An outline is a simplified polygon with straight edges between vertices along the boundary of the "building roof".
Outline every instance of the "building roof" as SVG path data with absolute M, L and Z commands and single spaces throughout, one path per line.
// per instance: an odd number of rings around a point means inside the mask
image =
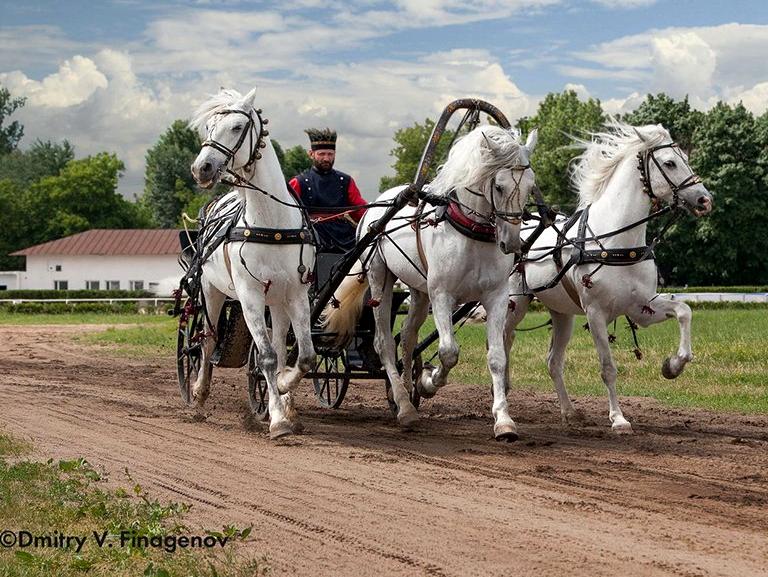
M 175 229 L 93 229 L 84 232 L 36 245 L 11 253 L 10 256 L 67 255 L 162 255 L 176 254 L 180 253 L 179 236 L 179 230 Z

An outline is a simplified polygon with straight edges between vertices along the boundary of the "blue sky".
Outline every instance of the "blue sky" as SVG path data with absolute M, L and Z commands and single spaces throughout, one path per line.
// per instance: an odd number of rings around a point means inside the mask
M 188 118 L 195 106 L 223 85 L 245 92 L 258 85 L 259 102 L 271 121 L 271 134 L 285 146 L 304 143 L 303 127 L 332 126 L 340 132 L 338 167 L 354 175 L 367 197 L 374 197 L 379 177 L 389 173 L 391 138 L 396 129 L 436 115 L 450 99 L 470 96 L 481 97 L 499 106 L 511 119 L 534 113 L 545 93 L 573 87 L 582 97 L 595 96 L 612 112 L 630 110 L 649 92 L 664 91 L 678 98 L 687 95 L 695 106 L 705 110 L 719 100 L 742 102 L 758 115 L 766 110 L 768 94 L 768 3 L 760 1 L 624 0 L 399 0 L 391 3 L 372 0 L 287 0 L 281 3 L 240 1 L 146 2 L 140 0 L 29 2 L 0 2 L 0 82 L 17 95 L 27 96 L 27 104 L 17 115 L 27 128 L 22 147 L 37 138 L 71 140 L 80 156 L 109 149 L 128 165 L 120 190 L 129 197 L 143 188 L 144 153 L 175 118 Z

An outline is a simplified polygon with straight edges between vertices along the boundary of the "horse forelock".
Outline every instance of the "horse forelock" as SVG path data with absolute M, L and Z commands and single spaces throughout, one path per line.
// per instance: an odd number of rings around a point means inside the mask
M 243 99 L 243 95 L 233 89 L 223 89 L 217 94 L 213 95 L 206 101 L 199 105 L 189 123 L 190 127 L 198 132 L 202 138 L 205 138 L 205 127 L 208 122 L 215 114 L 234 107 Z
M 616 169 L 624 160 L 652 147 L 671 141 L 668 131 L 660 125 L 652 125 L 635 127 L 612 118 L 608 122 L 606 131 L 590 133 L 591 140 L 573 139 L 575 144 L 584 148 L 583 153 L 573 159 L 571 166 L 571 184 L 578 193 L 581 207 L 591 204 L 601 197 Z
M 440 167 L 437 175 L 430 185 L 432 193 L 445 195 L 458 188 L 478 188 L 483 186 L 502 168 L 528 163 L 528 153 L 520 142 L 520 133 L 516 130 L 484 125 L 476 128 L 468 134 L 457 141 L 450 151 L 445 164 Z

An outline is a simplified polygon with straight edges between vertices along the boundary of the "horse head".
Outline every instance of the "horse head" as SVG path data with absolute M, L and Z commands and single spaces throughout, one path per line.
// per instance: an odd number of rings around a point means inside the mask
M 669 140 L 656 146 L 649 146 L 638 154 L 640 170 L 645 192 L 653 199 L 665 201 L 673 206 L 682 205 L 688 212 L 697 217 L 703 216 L 710 213 L 713 207 L 712 195 L 689 165 L 688 155 L 675 143 Z M 643 128 L 635 129 L 636 134 L 645 142 L 647 141 L 643 134 Z M 660 124 L 655 129 L 663 129 Z
M 519 253 L 522 245 L 520 235 L 522 219 L 526 205 L 531 194 L 535 192 L 535 174 L 530 165 L 530 158 L 537 141 L 537 132 L 535 128 L 529 135 L 525 144 L 519 146 L 514 163 L 507 163 L 494 174 L 486 191 L 487 199 L 491 206 L 490 220 L 495 224 L 497 245 L 504 254 Z M 489 153 L 497 157 L 510 154 L 491 138 L 485 137 L 486 146 Z
M 261 111 L 254 108 L 255 88 L 243 97 L 234 90 L 224 90 L 199 107 L 191 124 L 197 128 L 203 140 L 201 150 L 191 166 L 192 174 L 199 186 L 207 189 L 213 187 L 221 178 L 224 173 L 248 170 L 261 156 L 259 149 L 267 145 L 264 140 L 268 133 L 265 127 L 267 120 L 261 117 Z

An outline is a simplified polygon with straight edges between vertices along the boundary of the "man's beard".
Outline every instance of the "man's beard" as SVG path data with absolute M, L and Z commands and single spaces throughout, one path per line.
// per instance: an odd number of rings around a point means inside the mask
M 330 171 L 334 165 L 333 161 L 323 160 L 315 160 L 314 165 L 318 171 L 325 172 Z

